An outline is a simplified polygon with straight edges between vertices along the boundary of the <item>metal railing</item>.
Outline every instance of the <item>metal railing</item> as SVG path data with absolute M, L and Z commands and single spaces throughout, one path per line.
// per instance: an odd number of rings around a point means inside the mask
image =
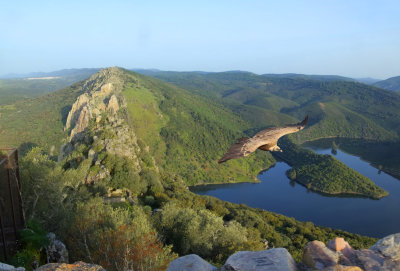
M 18 152 L 16 149 L 0 149 L 0 261 L 6 261 L 16 252 L 17 244 L 18 231 L 25 228 L 25 221 L 21 193 L 21 186 L 19 173 Z

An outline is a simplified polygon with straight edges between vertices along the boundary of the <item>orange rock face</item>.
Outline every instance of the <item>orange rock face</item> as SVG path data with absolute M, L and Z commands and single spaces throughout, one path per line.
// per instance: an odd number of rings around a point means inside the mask
M 336 266 L 331 266 L 323 269 L 322 271 L 363 271 L 360 267 L 356 266 L 348 266 L 338 265 L 334 265 Z
M 345 238 L 337 237 L 336 238 L 330 241 L 329 240 L 328 247 L 331 249 L 335 251 L 341 251 L 346 248 L 351 248 L 351 246 L 343 239 Z

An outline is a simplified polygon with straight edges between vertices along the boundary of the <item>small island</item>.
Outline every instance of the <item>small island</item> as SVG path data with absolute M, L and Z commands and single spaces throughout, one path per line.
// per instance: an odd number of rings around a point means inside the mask
M 370 179 L 350 168 L 335 158 L 329 155 L 320 155 L 293 144 L 289 139 L 285 138 L 279 143 L 284 152 L 274 155 L 288 163 L 292 168 L 286 172 L 288 178 L 301 184 L 311 190 L 325 194 L 332 195 L 351 195 L 379 199 L 388 195 L 388 192 L 374 184 Z

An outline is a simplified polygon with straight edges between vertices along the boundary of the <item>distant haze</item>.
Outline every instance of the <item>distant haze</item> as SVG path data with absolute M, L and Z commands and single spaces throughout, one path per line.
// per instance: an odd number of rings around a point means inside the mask
M 341 0 L 245 1 L 147 1 L 74 1 L 1 1 L 0 6 L 0 75 L 16 73 L 45 72 L 69 68 L 121 66 L 127 68 L 155 68 L 163 70 L 188 71 L 195 70 L 211 71 L 244 70 L 260 74 L 269 73 L 333 74 L 356 78 L 369 77 L 383 79 L 400 75 L 400 1 Z

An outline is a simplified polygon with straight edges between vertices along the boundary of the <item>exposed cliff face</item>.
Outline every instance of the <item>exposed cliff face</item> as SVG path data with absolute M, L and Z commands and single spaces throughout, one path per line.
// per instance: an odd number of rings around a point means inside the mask
M 72 106 L 67 118 L 65 129 L 70 132 L 70 139 L 72 139 L 76 136 L 78 136 L 88 127 L 90 119 L 95 118 L 97 122 L 99 122 L 102 114 L 109 113 L 112 115 L 116 115 L 120 107 L 119 99 L 123 99 L 121 95 L 119 95 L 123 87 L 122 72 L 119 68 L 112 68 L 105 69 L 90 77 L 83 86 L 84 94 L 80 95 Z
M 59 160 L 61 160 L 69 155 L 83 144 L 89 147 L 87 158 L 91 159 L 98 169 L 88 176 L 86 182 L 91 183 L 109 177 L 110 172 L 101 162 L 98 158 L 101 153 L 111 154 L 125 157 L 131 159 L 138 173 L 142 169 L 138 157 L 140 151 L 147 152 L 147 149 L 141 150 L 137 143 L 137 137 L 134 131 L 127 123 L 123 113 L 126 109 L 126 103 L 121 93 L 124 86 L 124 71 L 118 68 L 107 68 L 94 75 L 85 82 L 83 87 L 84 93 L 77 98 L 68 115 L 64 129 L 69 132 L 68 142 L 61 148 Z

